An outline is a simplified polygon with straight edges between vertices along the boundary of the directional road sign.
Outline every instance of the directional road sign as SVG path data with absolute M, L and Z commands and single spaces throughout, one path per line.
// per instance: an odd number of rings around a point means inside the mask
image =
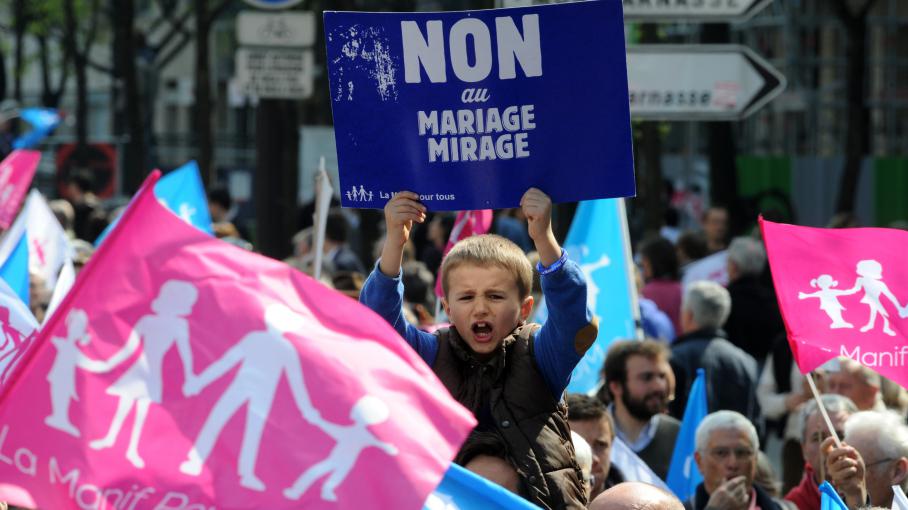
M 658 21 L 675 22 L 680 21 L 703 22 L 717 22 L 744 21 L 768 5 L 773 0 L 627 0 L 623 0 L 624 16 L 626 20 L 643 21 Z
M 738 45 L 640 45 L 628 48 L 627 57 L 631 119 L 691 120 L 706 120 L 723 121 L 743 119 L 760 108 L 783 91 L 786 85 L 785 77 L 749 48 Z

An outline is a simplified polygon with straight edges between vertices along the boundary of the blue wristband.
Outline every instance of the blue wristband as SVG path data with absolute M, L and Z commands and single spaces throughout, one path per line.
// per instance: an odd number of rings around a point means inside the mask
M 562 249 L 560 258 L 555 262 L 551 265 L 547 267 L 543 266 L 541 262 L 537 262 L 536 267 L 537 272 L 542 276 L 550 274 L 558 270 L 563 266 L 567 259 L 567 252 L 563 249 Z

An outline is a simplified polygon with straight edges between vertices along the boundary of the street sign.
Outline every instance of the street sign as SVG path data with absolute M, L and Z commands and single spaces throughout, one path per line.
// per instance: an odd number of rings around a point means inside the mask
M 712 120 L 717 121 L 740 120 L 756 111 L 783 91 L 786 85 L 785 77 L 763 59 L 747 47 L 738 45 L 641 45 L 628 48 L 627 62 L 631 119 L 688 120 Z
M 237 38 L 240 45 L 284 47 L 301 47 L 314 45 L 316 33 L 315 17 L 311 11 L 276 12 L 242 11 L 237 15 Z
M 248 4 L 252 6 L 264 9 L 270 9 L 272 10 L 283 9 L 291 7 L 302 2 L 302 0 L 243 0 Z
M 624 14 L 625 19 L 631 21 L 656 21 L 675 22 L 679 21 L 702 22 L 716 22 L 743 21 L 749 18 L 767 6 L 773 0 L 664 0 L 660 1 L 644 0 L 623 0 Z
M 304 99 L 310 96 L 313 91 L 314 57 L 312 49 L 260 48 L 242 47 L 236 51 L 236 79 L 240 88 L 244 93 L 262 98 Z

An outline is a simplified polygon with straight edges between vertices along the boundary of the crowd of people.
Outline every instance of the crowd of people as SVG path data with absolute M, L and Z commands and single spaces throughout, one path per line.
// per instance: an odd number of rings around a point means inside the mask
M 360 299 L 387 319 L 416 348 L 457 399 L 473 411 L 481 424 L 464 446 L 458 462 L 545 508 L 605 508 L 623 495 L 640 503 L 650 498 L 693 509 L 820 509 L 819 482 L 830 480 L 851 507 L 892 505 L 893 485 L 908 487 L 908 428 L 905 390 L 850 359 L 835 359 L 813 374 L 824 392 L 823 407 L 832 415 L 841 446 L 834 442 L 791 355 L 776 302 L 762 241 L 755 235 L 726 240 L 728 213 L 720 207 L 705 210 L 702 231 L 680 233 L 677 245 L 664 238 L 645 239 L 636 250 L 641 276 L 641 311 L 650 339 L 613 342 L 603 366 L 604 385 L 596 397 L 572 394 L 559 398 L 568 381 L 563 377 L 584 352 L 595 317 L 581 318 L 571 288 L 558 279 L 579 277 L 549 232 L 539 231 L 540 212 L 524 205 L 520 214 L 509 212 L 506 218 L 525 216 L 539 253 L 520 257 L 521 245 L 492 235 L 461 241 L 441 264 L 444 311 L 463 307 L 443 328 L 423 315 L 432 269 L 420 267 L 423 277 L 415 279 L 409 236 L 427 216 L 415 197 L 402 196 L 403 204 L 392 201 L 386 209 L 388 233 L 379 261 L 365 285 Z M 697 427 L 695 460 L 704 480 L 690 500 L 681 502 L 666 493 L 626 489 L 624 475 L 610 463 L 613 442 L 621 440 L 660 478 L 666 479 L 691 385 L 698 369 L 704 369 L 709 414 Z M 711 280 L 683 281 L 685 267 L 716 253 L 724 254 L 724 273 Z M 549 320 L 540 328 L 527 322 L 540 289 L 550 308 Z M 524 270 L 537 259 L 535 294 Z M 411 284 L 418 287 L 412 302 L 406 293 Z M 430 222 L 430 230 L 443 223 L 437 217 Z M 437 359 L 449 349 L 456 353 Z
M 530 189 L 517 209 L 497 212 L 490 235 L 470 237 L 442 256 L 455 220 L 450 213 L 429 214 L 414 194 L 398 193 L 385 208 L 385 234 L 374 249 L 371 266 L 352 245 L 357 217 L 348 210 L 332 209 L 327 217 L 321 276 L 322 282 L 366 304 L 389 322 L 411 344 L 458 401 L 473 412 L 479 423 L 454 461 L 544 508 L 634 508 L 648 504 L 668 509 L 761 510 L 820 510 L 819 482 L 830 480 L 851 508 L 892 505 L 892 485 L 908 488 L 908 391 L 846 357 L 832 361 L 813 373 L 823 393 L 821 401 L 842 444 L 835 443 L 792 357 L 769 274 L 765 251 L 758 234 L 729 239 L 728 211 L 718 206 L 704 210 L 701 228 L 641 240 L 635 251 L 642 327 L 648 339 L 612 342 L 602 368 L 603 385 L 597 395 L 564 394 L 572 370 L 597 336 L 597 319 L 588 308 L 585 276 L 562 249 L 551 227 L 552 203 L 542 191 Z M 709 414 L 697 427 L 695 460 L 704 480 L 688 502 L 653 486 L 630 481 L 610 462 L 612 446 L 620 440 L 662 480 L 667 477 L 690 389 L 698 369 L 704 369 Z M 92 257 L 92 241 L 109 221 L 88 183 L 74 174 L 62 198 L 49 205 L 72 238 L 78 267 Z M 254 247 L 231 221 L 232 204 L 226 190 L 211 190 L 208 202 L 216 236 L 249 250 Z M 285 262 L 309 274 L 315 273 L 315 231 L 309 225 L 292 238 L 294 253 Z M 697 263 L 720 254 L 724 263 L 711 278 L 691 280 L 688 276 Z M 49 299 L 32 279 L 31 307 L 40 322 Z M 531 321 L 540 298 L 547 300 L 548 320 L 540 327 Z M 436 278 L 441 278 L 442 297 L 435 296 Z

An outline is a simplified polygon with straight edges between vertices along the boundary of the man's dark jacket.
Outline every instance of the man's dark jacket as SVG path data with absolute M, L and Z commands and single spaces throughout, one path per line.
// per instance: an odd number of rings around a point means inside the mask
M 672 345 L 670 362 L 676 377 L 676 397 L 670 406 L 670 414 L 678 419 L 682 419 L 689 392 L 698 368 L 705 369 L 708 408 L 710 413 L 723 409 L 737 411 L 755 423 L 759 423 L 760 412 L 755 393 L 758 379 L 757 365 L 753 357 L 729 342 L 721 330 L 705 328 L 678 337 Z
M 732 305 L 730 315 L 723 328 L 731 342 L 752 356 L 761 366 L 772 347 L 775 339 L 784 328 L 774 291 L 763 283 L 758 276 L 743 276 L 730 283 L 727 288 L 730 296 Z

